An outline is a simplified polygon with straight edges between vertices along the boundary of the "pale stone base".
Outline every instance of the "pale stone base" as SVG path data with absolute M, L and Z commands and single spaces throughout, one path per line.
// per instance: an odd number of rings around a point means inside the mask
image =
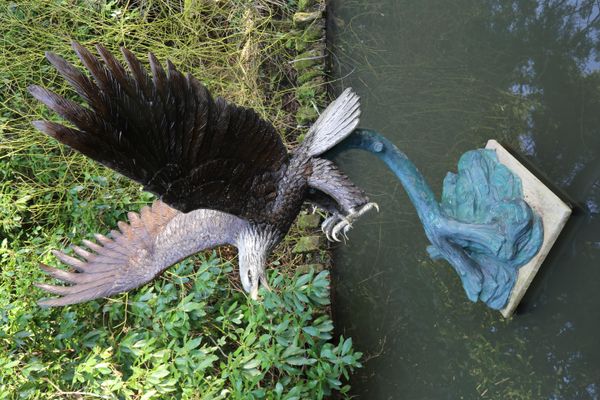
M 485 149 L 495 149 L 500 162 L 507 166 L 510 170 L 520 177 L 522 181 L 525 201 L 541 216 L 543 222 L 544 238 L 540 251 L 525 265 L 520 268 L 517 280 L 505 308 L 500 311 L 505 318 L 511 317 L 524 295 L 569 217 L 572 211 L 570 206 L 565 203 L 549 189 L 495 140 L 489 140 Z

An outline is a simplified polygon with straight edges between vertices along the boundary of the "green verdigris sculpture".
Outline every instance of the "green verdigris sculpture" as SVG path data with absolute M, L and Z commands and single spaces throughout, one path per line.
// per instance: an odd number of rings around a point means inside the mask
M 472 301 L 481 300 L 494 309 L 501 309 L 506 305 L 516 280 L 519 268 L 527 263 L 539 250 L 543 241 L 543 228 L 541 219 L 523 199 L 521 179 L 498 161 L 494 150 L 479 149 L 464 153 L 458 164 L 458 174 L 448 173 L 445 179 L 441 203 L 437 202 L 433 193 L 416 166 L 393 144 L 383 136 L 371 130 L 358 129 L 335 148 L 336 152 L 352 149 L 360 149 L 370 152 L 386 163 L 399 179 L 415 207 L 431 245 L 427 250 L 432 259 L 446 259 L 458 273 L 468 297 Z

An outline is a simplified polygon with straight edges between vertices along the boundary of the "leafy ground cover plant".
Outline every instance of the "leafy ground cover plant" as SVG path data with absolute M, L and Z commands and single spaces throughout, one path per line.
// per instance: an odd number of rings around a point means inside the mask
M 59 309 L 41 309 L 34 303 L 42 294 L 31 283 L 45 279 L 37 262 L 56 263 L 49 250 L 75 244 L 97 232 L 106 233 L 130 212 L 154 200 L 138 186 L 36 132 L 30 125 L 30 120 L 53 118 L 26 93 L 29 84 L 42 84 L 68 96 L 70 92 L 42 55 L 49 50 L 75 62 L 69 43 L 74 39 L 87 46 L 100 42 L 115 53 L 122 44 L 141 57 L 150 50 L 161 60 L 171 59 L 180 70 L 192 72 L 214 92 L 237 103 L 253 107 L 274 123 L 289 144 L 298 134 L 294 117 L 294 72 L 289 68 L 297 50 L 290 47 L 290 15 L 303 5 L 276 0 L 99 2 L 82 0 L 25 1 L 0 1 L 0 278 L 0 398 L 193 398 L 254 398 L 287 399 L 321 398 L 336 392 L 346 394 L 350 387 L 341 383 L 359 363 L 360 353 L 355 352 L 350 338 L 332 338 L 333 324 L 328 314 L 329 294 L 328 271 L 295 270 L 304 260 L 290 251 L 303 232 L 297 227 L 276 252 L 269 280 L 274 291 L 262 293 L 262 302 L 253 302 L 240 290 L 235 271 L 235 254 L 228 247 L 192 258 L 167 271 L 161 278 L 137 291 L 113 298 Z

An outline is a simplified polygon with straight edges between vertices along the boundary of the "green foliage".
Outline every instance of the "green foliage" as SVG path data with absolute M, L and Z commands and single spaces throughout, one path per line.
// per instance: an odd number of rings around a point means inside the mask
M 53 397 L 52 393 L 83 391 L 118 398 L 159 398 L 170 392 L 186 398 L 267 398 L 278 399 L 321 398 L 335 389 L 345 393 L 349 388 L 340 381 L 341 376 L 348 378 L 348 372 L 359 365 L 360 353 L 353 352 L 351 339 L 340 338 L 337 346 L 331 343 L 333 323 L 321 308 L 329 303 L 329 277 L 327 271 L 288 277 L 275 271 L 271 272 L 272 291 L 262 292 L 263 302 L 250 301 L 241 291 L 231 289 L 227 276 L 234 271 L 231 263 L 221 261 L 214 252 L 208 256 L 186 261 L 169 271 L 166 277 L 131 294 L 105 302 L 97 302 L 60 309 L 43 310 L 38 308 L 26 297 L 8 304 L 2 297 L 0 336 L 4 350 L 0 356 L 0 394 L 15 393 L 25 397 L 38 398 Z
M 280 267 L 269 272 L 273 292 L 262 292 L 262 302 L 253 302 L 240 290 L 234 260 L 228 251 L 197 256 L 170 269 L 163 277 L 137 291 L 114 298 L 57 309 L 42 309 L 34 303 L 44 295 L 32 283 L 49 279 L 37 268 L 39 262 L 57 265 L 50 251 L 110 230 L 131 211 L 135 211 L 154 198 L 136 185 L 33 130 L 29 121 L 54 117 L 27 94 L 27 85 L 40 83 L 71 98 L 73 92 L 42 57 L 48 49 L 79 65 L 68 45 L 73 39 L 87 46 L 102 42 L 114 53 L 123 44 L 143 59 L 150 49 L 161 61 L 170 58 L 182 71 L 193 73 L 215 93 L 264 113 L 282 133 L 291 132 L 292 117 L 282 108 L 293 89 L 284 78 L 294 56 L 286 46 L 288 33 L 278 30 L 294 7 L 273 1 L 140 1 L 139 7 L 127 6 L 128 2 L 76 0 L 26 1 L 0 3 L 0 169 L 0 398 L 166 398 L 254 398 L 287 399 L 320 398 L 336 391 L 346 394 L 349 388 L 341 382 L 359 363 L 350 339 L 332 337 L 333 324 L 328 315 L 329 281 L 328 272 L 295 274 L 295 260 L 287 256 L 295 241 L 286 240 L 275 257 Z

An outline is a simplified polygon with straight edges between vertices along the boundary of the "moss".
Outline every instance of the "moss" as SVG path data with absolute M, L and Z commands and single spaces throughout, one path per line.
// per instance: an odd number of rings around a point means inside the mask
M 314 78 L 308 82 L 304 83 L 297 88 L 297 95 L 300 101 L 310 99 L 320 98 L 324 92 L 323 91 L 325 86 L 325 82 L 324 77 L 320 76 Z
M 325 62 L 324 30 L 325 26 L 322 10 L 324 6 L 324 2 L 315 2 L 310 6 L 315 9 L 309 12 L 301 12 L 294 14 L 294 25 L 300 29 L 293 33 L 296 50 L 300 52 L 294 59 L 293 66 L 297 74 L 296 98 L 299 104 L 296 114 L 296 122 L 302 126 L 308 125 L 319 116 L 317 109 L 325 106 L 327 102 L 327 95 L 324 76 Z M 309 8 L 308 2 L 303 6 L 298 8 L 305 11 Z
M 295 45 L 295 49 L 299 52 L 303 52 L 307 50 L 312 46 L 314 42 L 318 42 L 323 40 L 324 36 L 324 21 L 320 20 L 313 24 L 312 24 L 299 34 L 296 34 Z
M 318 77 L 323 77 L 325 76 L 325 72 L 323 70 L 321 66 L 318 65 L 313 68 L 308 70 L 307 70 L 300 75 L 298 76 L 297 80 L 298 84 L 302 85 Z M 323 81 L 324 83 L 324 78 Z
M 307 12 L 298 12 L 293 15 L 293 20 L 294 26 L 298 27 L 302 27 L 312 23 L 322 18 L 322 11 L 318 10 L 317 11 Z
M 294 67 L 297 71 L 302 72 L 307 69 L 321 64 L 324 57 L 323 53 L 318 50 L 310 50 L 296 56 L 293 62 Z
M 306 106 L 301 106 L 298 110 L 296 114 L 296 120 L 299 125 L 307 125 L 315 120 L 319 115 L 317 111 L 314 106 L 308 105 L 304 105 Z
M 323 236 L 306 236 L 300 238 L 297 242 L 293 249 L 293 253 L 303 253 L 319 251 L 322 247 L 322 242 Z
M 322 271 L 326 269 L 325 265 L 317 263 L 313 263 L 311 264 L 305 264 L 298 266 L 297 270 L 299 274 L 304 274 L 312 272 L 316 272 L 317 273 Z
M 322 5 L 320 1 L 314 0 L 299 0 L 298 3 L 298 11 L 306 11 L 311 8 L 315 6 L 320 6 Z
M 318 228 L 321 218 L 318 214 L 314 214 L 302 214 L 298 216 L 296 223 L 298 229 L 302 230 L 313 229 Z

